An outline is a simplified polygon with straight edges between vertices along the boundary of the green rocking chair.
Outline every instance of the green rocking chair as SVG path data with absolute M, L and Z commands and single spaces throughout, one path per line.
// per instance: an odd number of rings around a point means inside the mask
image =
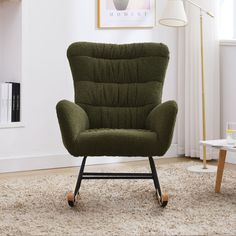
M 163 156 L 170 146 L 172 139 L 177 112 L 177 105 L 175 101 L 169 101 L 161 104 L 163 84 L 168 63 L 169 57 L 169 53 L 168 49 L 164 44 L 154 43 L 142 43 L 118 45 L 83 42 L 78 42 L 71 45 L 68 49 L 68 57 L 74 81 L 75 103 L 63 99 L 58 103 L 56 109 L 61 132 L 64 145 L 70 154 L 75 157 L 83 156 L 83 158 L 74 192 L 69 192 L 67 195 L 68 204 L 72 207 L 74 206 L 76 197 L 78 195 L 82 179 L 153 179 L 157 197 L 160 206 L 165 207 L 168 202 L 168 193 L 162 193 L 158 178 L 153 156 Z M 151 169 L 150 173 L 114 173 L 84 172 L 85 165 L 87 156 L 139 156 L 148 157 Z

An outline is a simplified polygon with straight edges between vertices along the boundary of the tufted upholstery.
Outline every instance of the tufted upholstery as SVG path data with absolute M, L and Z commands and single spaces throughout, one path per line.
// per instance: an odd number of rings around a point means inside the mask
M 82 42 L 72 44 L 68 49 L 68 57 L 73 77 L 75 94 L 75 104 L 65 100 L 58 103 L 57 108 L 57 113 L 62 134 L 63 141 L 65 146 L 70 153 L 75 156 L 83 155 L 94 156 L 105 155 L 136 156 L 163 155 L 169 147 L 171 142 L 177 110 L 177 104 L 173 101 L 161 104 L 162 90 L 169 57 L 169 53 L 168 49 L 164 44 L 152 43 L 142 43 L 121 45 Z
M 74 80 L 75 96 L 75 103 L 79 105 L 85 110 L 88 115 L 90 124 L 90 128 L 126 128 L 141 129 L 145 128 L 145 121 L 150 111 L 161 102 L 161 98 L 164 78 L 169 58 L 169 53 L 167 47 L 162 44 L 149 43 L 143 44 L 119 45 L 87 43 L 75 43 L 70 46 L 68 50 L 68 56 Z

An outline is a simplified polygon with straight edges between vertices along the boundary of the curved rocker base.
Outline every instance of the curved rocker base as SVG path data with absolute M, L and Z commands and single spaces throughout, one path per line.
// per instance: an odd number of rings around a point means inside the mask
M 79 195 L 79 191 L 81 184 L 82 179 L 153 179 L 155 188 L 156 190 L 156 194 L 159 205 L 163 208 L 167 206 L 169 200 L 169 196 L 167 192 L 162 194 L 155 165 L 153 158 L 154 157 L 149 157 L 149 161 L 151 169 L 151 173 L 109 173 L 89 172 L 84 172 L 84 169 L 87 157 L 85 156 L 83 159 L 78 177 L 76 185 L 74 192 L 68 192 L 67 195 L 67 201 L 70 207 L 74 207 L 74 206 Z

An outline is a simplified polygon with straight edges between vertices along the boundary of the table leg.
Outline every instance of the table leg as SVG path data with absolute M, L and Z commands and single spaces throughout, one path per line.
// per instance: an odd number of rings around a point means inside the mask
M 219 153 L 219 157 L 217 171 L 216 181 L 215 188 L 215 192 L 218 193 L 220 192 L 222 179 L 223 175 L 224 168 L 226 155 L 227 151 L 225 150 L 220 150 Z

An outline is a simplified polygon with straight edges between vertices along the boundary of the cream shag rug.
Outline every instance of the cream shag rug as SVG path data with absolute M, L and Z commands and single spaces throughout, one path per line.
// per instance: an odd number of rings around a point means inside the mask
M 158 167 L 159 178 L 163 189 L 169 191 L 170 199 L 167 208 L 163 209 L 158 206 L 154 193 L 154 187 L 151 180 L 84 180 L 81 187 L 81 199 L 75 208 L 70 209 L 65 199 L 66 192 L 73 189 L 77 178 L 77 173 L 49 174 L 42 176 L 29 176 L 16 179 L 11 178 L 5 179 L 0 179 L 0 235 L 100 235 L 169 235 L 236 235 L 236 171 L 225 171 L 222 187 L 222 194 L 214 194 L 215 174 L 193 173 L 186 170 L 187 166 L 194 165 L 191 162 L 166 165 L 162 165 Z M 148 167 L 136 169 L 132 168 L 112 169 L 116 171 L 148 171 Z

